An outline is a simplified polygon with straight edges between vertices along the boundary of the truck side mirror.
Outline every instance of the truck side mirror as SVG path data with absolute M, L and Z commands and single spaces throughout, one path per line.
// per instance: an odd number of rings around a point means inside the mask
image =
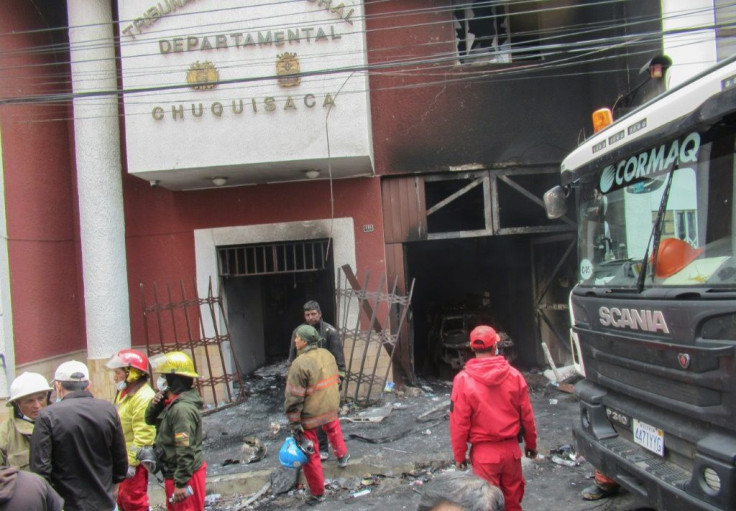
M 550 219 L 557 219 L 565 215 L 567 211 L 567 194 L 562 186 L 557 185 L 544 193 L 543 198 L 544 203 L 547 216 Z

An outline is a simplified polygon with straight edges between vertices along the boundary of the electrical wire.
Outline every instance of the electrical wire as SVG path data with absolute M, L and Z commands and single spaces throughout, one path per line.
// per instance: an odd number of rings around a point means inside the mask
M 496 79 L 500 77 L 518 75 L 522 71 L 555 69 L 561 66 L 560 62 L 555 63 L 551 58 L 570 52 L 593 54 L 602 52 L 618 46 L 616 39 L 633 44 L 645 44 L 662 37 L 662 32 L 651 32 L 647 34 L 624 35 L 619 37 L 585 41 L 577 41 L 570 44 L 560 43 L 545 46 L 544 41 L 540 41 L 539 52 L 549 59 L 536 66 L 513 66 L 491 72 L 457 71 L 458 56 L 456 51 L 440 53 L 430 57 L 402 58 L 372 63 L 362 66 L 349 66 L 341 68 L 329 68 L 312 72 L 306 72 L 301 75 L 307 81 L 311 76 L 325 80 L 325 75 L 361 72 L 377 76 L 392 76 L 387 71 L 394 70 L 399 74 L 411 74 L 416 77 L 431 74 L 435 76 L 444 70 L 448 70 L 466 80 L 481 78 L 486 79 Z M 0 105 L 21 102 L 56 104 L 78 97 L 89 95 L 125 95 L 127 99 L 131 94 L 142 98 L 146 93 L 168 91 L 175 94 L 180 91 L 182 94 L 189 93 L 187 85 L 169 85 L 157 88 L 123 89 L 78 95 L 71 93 L 45 93 L 38 95 L 0 100 Z M 219 81 L 218 85 L 236 84 L 240 86 L 277 79 L 278 74 Z M 589 34 L 594 30 L 613 30 L 610 24 L 597 27 L 591 24 L 585 24 L 580 32 Z M 429 80 L 422 84 L 411 84 L 403 86 L 390 86 L 391 91 L 401 87 L 408 89 L 423 85 L 432 87 L 443 81 Z M 599 58 L 578 59 L 578 65 L 589 65 L 606 61 Z M 554 34 L 548 37 L 575 37 L 575 32 L 568 30 L 566 34 Z M 652 23 L 656 18 L 647 18 L 633 21 L 633 23 Z M 389 28 L 412 28 L 418 26 L 404 24 Z M 391 51 L 383 48 L 377 49 L 369 48 L 368 52 L 375 51 Z M 604 3 L 616 4 L 623 2 L 620 0 L 613 0 Z M 326 59 L 330 57 L 330 52 L 318 57 Z M 414 12 L 426 12 L 428 9 L 415 9 Z M 457 81 L 447 77 L 448 84 Z M 448 76 L 449 71 L 444 71 L 444 77 Z M 161 71 L 170 73 L 169 69 Z M 695 27 L 699 30 L 705 27 Z M 528 2 L 514 2 L 519 4 Z M 48 82 L 43 86 L 49 86 Z

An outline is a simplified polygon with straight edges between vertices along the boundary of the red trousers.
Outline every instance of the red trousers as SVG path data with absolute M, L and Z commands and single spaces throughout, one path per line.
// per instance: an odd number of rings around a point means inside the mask
M 506 511 L 522 511 L 521 502 L 523 498 L 525 487 L 525 480 L 523 476 L 521 462 L 521 450 L 515 438 L 502 442 L 483 443 L 472 445 L 470 456 L 473 472 L 480 477 L 499 487 L 504 495 Z
M 206 471 L 207 465 L 204 461 L 202 465 L 193 475 L 188 484 L 193 489 L 193 494 L 181 502 L 171 503 L 169 500 L 173 494 L 175 489 L 175 484 L 173 479 L 165 479 L 165 484 L 166 506 L 167 511 L 204 511 L 204 505 L 205 493 Z
M 117 504 L 120 511 L 148 511 L 149 507 L 149 501 L 147 493 L 149 472 L 141 465 L 137 465 L 134 477 L 126 479 L 120 483 L 117 501 Z
M 324 494 L 324 479 L 321 462 L 316 428 L 309 430 L 304 430 L 304 437 L 312 441 L 315 447 L 315 452 L 303 467 L 304 474 L 310 489 L 312 495 L 319 496 Z M 321 426 L 322 430 L 326 433 L 330 444 L 336 457 L 344 457 L 347 453 L 347 448 L 345 445 L 339 421 L 337 419 Z

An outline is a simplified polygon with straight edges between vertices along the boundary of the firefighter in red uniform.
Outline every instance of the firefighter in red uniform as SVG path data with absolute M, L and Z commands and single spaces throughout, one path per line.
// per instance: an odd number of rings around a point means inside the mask
M 526 457 L 536 458 L 536 427 L 525 378 L 501 356 L 497 356 L 496 345 L 500 338 L 496 331 L 489 326 L 482 325 L 475 328 L 470 335 L 470 345 L 476 356 L 468 361 L 462 371 L 454 378 L 451 398 L 450 429 L 451 440 L 456 467 L 463 471 L 467 465 L 466 453 L 468 442 L 471 446 L 470 461 L 474 473 L 502 489 L 506 503 L 506 511 L 520 510 L 525 486 L 521 463 L 521 453 L 518 437 L 523 432 Z

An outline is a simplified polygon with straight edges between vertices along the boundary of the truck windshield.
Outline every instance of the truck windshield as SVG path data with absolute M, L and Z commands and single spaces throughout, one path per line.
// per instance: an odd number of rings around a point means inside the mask
M 736 123 L 724 121 L 705 132 L 693 131 L 674 138 L 659 140 L 649 146 L 615 160 L 601 163 L 595 172 L 580 180 L 578 188 L 579 284 L 585 286 L 630 289 L 672 286 L 734 287 L 736 283 L 734 224 L 734 137 Z

